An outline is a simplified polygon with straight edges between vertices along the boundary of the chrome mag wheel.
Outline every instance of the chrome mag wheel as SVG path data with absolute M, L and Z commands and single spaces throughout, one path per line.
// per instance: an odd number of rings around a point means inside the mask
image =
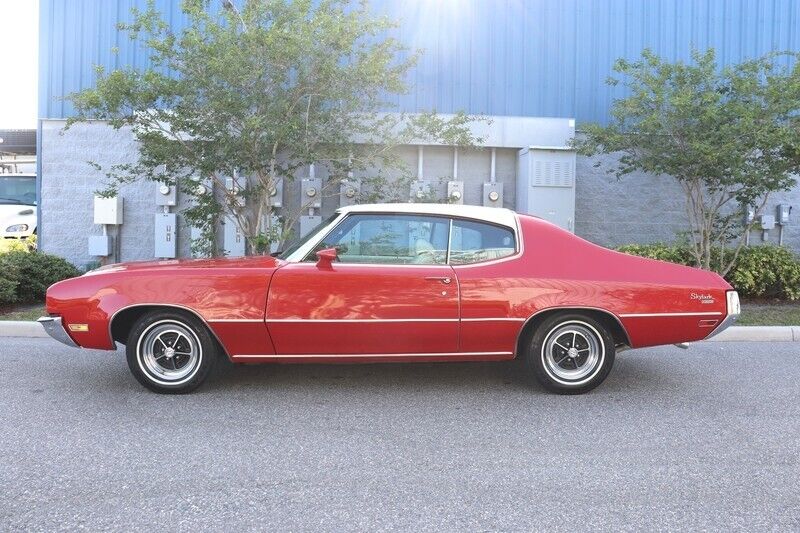
M 572 321 L 558 326 L 549 332 L 542 347 L 542 361 L 547 372 L 555 380 L 565 384 L 576 385 L 589 380 L 601 367 L 605 353 L 604 345 L 600 334 L 589 324 L 577 321 Z
M 202 358 L 202 350 L 200 342 L 195 333 L 187 326 L 177 321 L 163 320 L 152 324 L 141 334 L 137 347 L 137 356 L 141 370 L 147 374 L 149 378 L 159 383 L 172 384 L 178 384 L 189 380 L 198 371 Z

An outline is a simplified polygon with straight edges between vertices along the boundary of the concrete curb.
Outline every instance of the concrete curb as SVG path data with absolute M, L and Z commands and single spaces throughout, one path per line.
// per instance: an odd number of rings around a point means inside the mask
M 700 342 L 726 342 L 745 341 L 768 342 L 800 342 L 800 326 L 733 326 L 707 341 Z M 0 337 L 49 337 L 40 324 L 34 321 L 0 321 Z
M 705 342 L 747 341 L 776 342 L 783 342 L 800 341 L 800 326 L 732 326 Z
M 48 337 L 48 334 L 46 333 L 41 325 L 34 321 L 0 321 L 0 337 Z

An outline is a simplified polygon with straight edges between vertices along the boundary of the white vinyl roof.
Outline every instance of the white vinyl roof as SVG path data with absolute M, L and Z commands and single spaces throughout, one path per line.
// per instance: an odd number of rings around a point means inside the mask
M 500 208 L 470 205 L 423 203 L 385 203 L 383 204 L 365 204 L 342 207 L 337 211 L 343 213 L 400 213 L 437 215 L 469 218 L 507 226 L 512 228 L 516 227 L 516 216 L 513 211 L 505 208 Z

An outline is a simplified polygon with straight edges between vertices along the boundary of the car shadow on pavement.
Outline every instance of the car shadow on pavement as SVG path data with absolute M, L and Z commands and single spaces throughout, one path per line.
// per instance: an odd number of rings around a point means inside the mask
M 435 388 L 439 390 L 454 389 L 482 389 L 500 386 L 512 388 L 537 390 L 538 386 L 530 385 L 520 362 L 462 363 L 390 363 L 368 364 L 266 364 L 250 365 L 232 364 L 226 361 L 219 364 L 202 389 L 215 390 L 268 387 L 272 389 L 281 388 L 293 389 L 297 387 L 326 389 L 334 388 L 383 389 L 390 388 L 394 389 L 403 388 L 418 389 Z
M 527 374 L 521 360 L 497 362 L 345 364 L 234 364 L 226 359 L 221 359 L 208 379 L 193 394 L 198 394 L 252 391 L 320 393 L 325 394 L 333 390 L 378 393 L 388 390 L 399 392 L 432 392 L 439 394 L 485 393 L 501 390 L 519 395 L 550 395 Z M 628 395 L 637 396 L 661 391 L 669 392 L 684 383 L 680 364 L 676 364 L 663 354 L 642 350 L 633 355 L 618 356 L 610 375 L 592 394 L 624 391 Z M 111 359 L 108 352 L 89 350 L 81 351 L 78 357 L 70 354 L 69 361 L 52 380 L 68 388 L 77 387 L 88 379 L 92 381 L 91 389 L 117 392 L 143 390 L 130 374 L 125 361 L 124 349 L 119 349 Z M 19 359 L 15 358 L 8 363 L 14 363 Z
M 406 389 L 413 390 L 436 390 L 440 392 L 472 390 L 476 391 L 503 388 L 507 390 L 531 394 L 550 394 L 526 374 L 523 363 L 517 360 L 498 362 L 349 364 L 259 364 L 251 365 L 233 364 L 226 360 L 219 363 L 206 383 L 199 389 L 197 393 L 261 388 L 293 390 L 301 386 L 307 391 L 314 388 L 325 390 L 346 388 L 364 390 Z M 657 370 L 647 359 L 639 358 L 633 360 L 619 358 L 608 379 L 597 389 L 614 391 L 628 388 L 635 378 L 637 389 L 649 390 L 661 380 Z

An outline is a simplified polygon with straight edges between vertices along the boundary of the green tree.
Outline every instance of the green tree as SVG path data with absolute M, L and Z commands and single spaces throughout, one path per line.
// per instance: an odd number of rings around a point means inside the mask
M 339 185 L 349 172 L 371 171 L 363 184 L 366 199 L 407 198 L 386 179 L 389 172 L 409 175 L 394 148 L 413 142 L 433 142 L 462 146 L 475 144 L 467 124 L 476 118 L 461 113 L 444 117 L 434 112 L 410 115 L 386 113 L 387 99 L 407 91 L 405 79 L 421 52 L 407 50 L 389 35 L 393 22 L 370 14 L 366 2 L 354 4 L 346 0 L 247 0 L 239 11 L 231 1 L 183 0 L 182 9 L 188 23 L 180 33 L 174 33 L 151 1 L 145 11 L 132 10 L 132 22 L 118 26 L 149 51 L 150 67 L 141 71 L 129 67 L 109 72 L 97 67 L 97 86 L 69 95 L 77 113 L 67 124 L 95 119 L 105 120 L 115 128 L 130 127 L 141 149 L 137 162 L 105 168 L 107 187 L 101 194 L 115 194 L 120 185 L 140 180 L 177 183 L 181 191 L 193 197 L 193 205 L 183 212 L 189 223 L 204 230 L 207 237 L 199 246 L 206 254 L 215 252 L 213 234 L 222 215 L 233 219 L 248 242 L 250 251 L 264 251 L 280 234 L 282 242 L 292 237 L 299 216 L 308 212 L 307 206 L 281 210 L 277 228 L 269 199 L 278 179 L 291 180 L 312 164 L 328 173 L 321 196 L 338 195 Z M 238 176 L 241 187 L 232 191 L 225 188 L 226 177 Z M 212 180 L 216 194 L 198 186 L 199 179 Z
M 614 102 L 610 123 L 605 126 L 594 124 L 585 126 L 585 135 L 575 141 L 576 149 L 584 155 L 619 154 L 618 164 L 610 170 L 619 178 L 635 171 L 671 175 L 678 181 L 684 193 L 691 253 L 697 265 L 707 269 L 715 265 L 721 274 L 726 274 L 735 262 L 747 234 L 758 222 L 745 223 L 744 206 L 752 206 L 759 215 L 773 192 L 790 189 L 795 183 L 793 176 L 799 165 L 800 130 L 797 117 L 800 110 L 800 73 L 795 54 L 772 54 L 733 66 L 721 67 L 716 63 L 714 50 L 692 52 L 692 62 L 667 62 L 646 49 L 638 61 L 617 60 L 613 69 L 621 76 L 607 80 L 610 85 L 622 84 L 627 90 L 627 96 Z M 720 250 L 721 257 L 712 259 L 712 250 Z

